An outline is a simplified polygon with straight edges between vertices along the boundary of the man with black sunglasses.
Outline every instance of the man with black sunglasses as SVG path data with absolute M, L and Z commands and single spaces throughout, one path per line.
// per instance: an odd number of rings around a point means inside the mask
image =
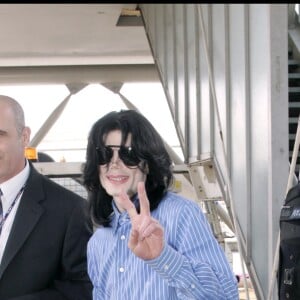
M 223 251 L 213 235 L 205 216 L 196 203 L 168 190 L 172 181 L 172 162 L 164 146 L 163 140 L 148 120 L 135 110 L 126 110 L 118 112 L 111 112 L 98 120 L 93 126 L 89 134 L 85 164 L 83 170 L 83 181 L 88 191 L 88 198 L 90 206 L 90 213 L 96 229 L 88 244 L 88 272 L 94 286 L 93 300 L 119 300 L 210 299 L 226 299 L 239 300 L 237 282 Z

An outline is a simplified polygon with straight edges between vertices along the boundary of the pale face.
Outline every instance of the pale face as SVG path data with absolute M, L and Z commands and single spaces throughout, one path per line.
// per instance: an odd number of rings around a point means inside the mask
M 131 197 L 137 192 L 137 184 L 141 181 L 145 182 L 147 176 L 138 168 L 131 168 L 127 167 L 119 157 L 118 152 L 119 148 L 113 148 L 113 156 L 110 163 L 107 165 L 99 165 L 99 178 L 102 185 L 108 194 L 112 196 L 119 211 L 123 212 L 124 210 L 122 203 L 118 197 L 121 192 L 124 191 Z M 110 131 L 105 140 L 105 145 L 121 145 L 121 131 L 118 130 Z M 125 145 L 127 147 L 131 146 L 131 138 L 130 135 Z
M 28 145 L 30 137 L 30 129 L 27 127 L 24 128 L 21 135 L 18 134 L 15 124 L 15 119 L 13 113 L 11 109 L 6 102 L 0 101 L 0 183 L 4 182 L 17 174 L 24 168 L 25 164 L 24 149 Z

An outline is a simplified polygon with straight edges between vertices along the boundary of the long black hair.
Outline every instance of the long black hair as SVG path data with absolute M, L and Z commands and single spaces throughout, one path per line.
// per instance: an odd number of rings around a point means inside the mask
M 150 204 L 150 211 L 154 210 L 159 204 L 169 187 L 173 179 L 172 172 L 172 162 L 170 157 L 159 134 L 149 121 L 141 114 L 133 110 L 122 110 L 118 112 L 114 111 L 107 114 L 101 118 L 93 125 L 89 134 L 86 156 L 86 162 L 83 166 L 83 183 L 88 192 L 89 209 L 91 217 L 95 225 L 100 225 L 108 227 L 110 222 L 110 216 L 113 210 L 112 205 L 112 198 L 106 191 L 100 183 L 98 169 L 98 160 L 96 148 L 101 148 L 105 147 L 104 140 L 108 133 L 114 130 L 120 130 L 122 135 L 122 140 L 121 144 L 125 145 L 129 134 L 131 134 L 131 147 L 139 159 L 145 163 L 140 166 L 142 172 L 147 174 L 145 185 Z

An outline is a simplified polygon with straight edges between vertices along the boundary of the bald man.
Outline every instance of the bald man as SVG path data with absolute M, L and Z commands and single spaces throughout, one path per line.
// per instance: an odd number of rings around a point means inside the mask
M 87 217 L 85 199 L 57 184 L 36 171 L 32 163 L 25 158 L 24 151 L 30 140 L 30 128 L 26 126 L 23 109 L 17 101 L 4 95 L 0 95 L 0 225 L 0 299 L 29 300 L 87 300 L 92 299 L 91 293 L 92 289 L 91 283 L 87 274 L 86 255 L 87 243 L 92 233 L 92 227 Z

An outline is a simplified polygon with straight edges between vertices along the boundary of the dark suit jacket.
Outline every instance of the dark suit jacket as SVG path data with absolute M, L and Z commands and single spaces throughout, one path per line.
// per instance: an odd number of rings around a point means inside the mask
M 0 267 L 0 300 L 30 300 L 87 300 L 92 299 L 92 286 L 87 274 L 86 245 L 92 233 L 92 228 L 86 217 L 86 200 L 40 174 L 39 174 L 30 163 L 30 175 L 26 184 L 6 247 Z

